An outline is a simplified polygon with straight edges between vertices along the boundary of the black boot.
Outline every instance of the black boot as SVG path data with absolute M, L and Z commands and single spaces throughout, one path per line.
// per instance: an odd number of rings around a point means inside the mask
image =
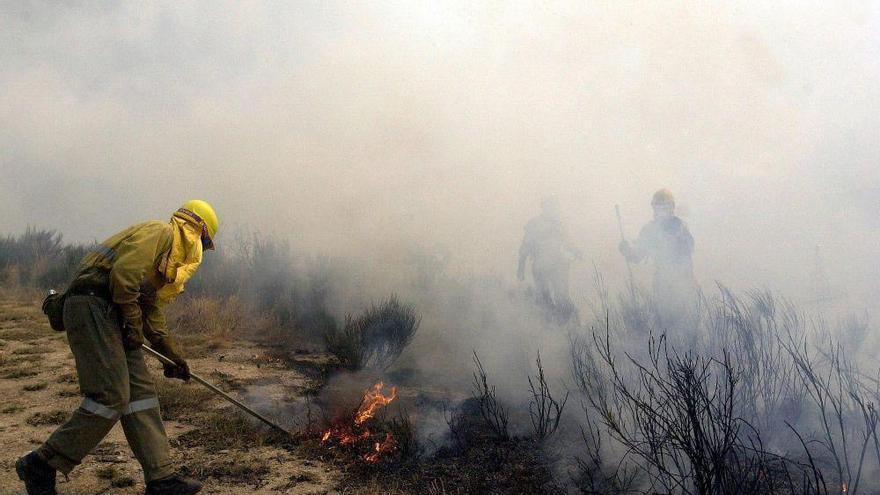
M 158 480 L 154 480 L 148 483 L 146 487 L 146 495 L 193 495 L 199 492 L 202 488 L 202 484 L 196 480 L 178 475 L 174 475 Z
M 19 477 L 25 484 L 27 495 L 56 495 L 55 482 L 56 473 L 55 469 L 48 465 L 39 455 L 34 452 L 30 452 L 17 460 L 15 467 Z

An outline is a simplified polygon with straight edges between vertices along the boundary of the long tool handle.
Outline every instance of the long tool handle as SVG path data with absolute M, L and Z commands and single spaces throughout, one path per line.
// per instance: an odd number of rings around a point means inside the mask
M 271 427 L 282 432 L 289 435 L 288 431 L 265 417 L 221 390 L 211 383 L 194 373 L 190 372 L 190 376 L 192 379 L 228 401 L 239 408 Z M 169 358 L 146 345 L 142 345 L 143 349 L 158 359 L 165 364 L 176 366 L 176 363 Z

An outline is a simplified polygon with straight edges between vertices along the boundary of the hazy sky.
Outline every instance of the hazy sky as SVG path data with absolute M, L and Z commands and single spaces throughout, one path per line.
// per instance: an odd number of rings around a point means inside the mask
M 793 292 L 808 286 L 818 244 L 833 284 L 860 300 L 880 301 L 880 43 L 880 5 L 876 2 L 475 2 L 70 2 L 0 2 L 0 232 L 19 232 L 29 225 L 61 230 L 69 240 L 101 239 L 134 221 L 166 217 L 184 200 L 199 196 L 216 204 L 226 234 L 236 227 L 283 234 L 308 251 L 397 261 L 413 250 L 450 255 L 450 268 L 463 274 L 501 273 L 512 278 L 523 224 L 537 212 L 542 195 L 557 194 L 573 238 L 589 259 L 574 272 L 575 285 L 587 285 L 592 260 L 612 279 L 623 274 L 613 205 L 620 203 L 630 236 L 650 217 L 649 196 L 660 187 L 671 187 L 697 241 L 696 270 L 704 286 L 720 279 L 737 287 L 770 286 Z

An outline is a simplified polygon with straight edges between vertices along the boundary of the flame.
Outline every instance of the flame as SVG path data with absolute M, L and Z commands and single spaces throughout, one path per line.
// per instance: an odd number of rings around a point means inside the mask
M 397 387 L 392 387 L 388 395 L 383 394 L 384 382 L 378 382 L 364 392 L 360 406 L 353 416 L 348 416 L 348 420 L 339 420 L 321 436 L 321 444 L 327 444 L 334 440 L 340 445 L 357 446 L 371 441 L 373 434 L 364 424 L 375 416 L 379 409 L 388 405 L 397 398 Z M 382 442 L 378 441 L 373 443 L 372 448 L 367 454 L 363 455 L 363 460 L 368 463 L 376 463 L 384 456 L 397 448 L 397 442 L 389 431 Z
M 375 463 L 380 459 L 382 455 L 392 451 L 396 448 L 397 444 L 392 434 L 388 432 L 384 441 L 375 443 L 374 451 L 364 456 L 364 460 L 369 463 Z
M 355 416 L 355 425 L 361 425 L 368 420 L 373 418 L 379 408 L 386 406 L 397 398 L 397 387 L 392 387 L 390 395 L 386 396 L 381 392 L 384 387 L 384 382 L 377 382 L 372 388 L 367 390 L 365 393 L 360 406 Z

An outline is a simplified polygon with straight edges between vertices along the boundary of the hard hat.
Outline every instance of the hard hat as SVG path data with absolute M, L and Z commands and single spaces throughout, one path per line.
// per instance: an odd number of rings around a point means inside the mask
M 219 229 L 219 221 L 215 211 L 211 205 L 207 202 L 202 200 L 189 200 L 179 209 L 184 211 L 184 213 L 191 213 L 194 218 L 203 228 L 203 232 L 208 238 L 203 240 L 207 249 L 213 249 L 213 241 Z
M 664 188 L 657 191 L 653 196 L 651 203 L 652 207 L 668 206 L 675 207 L 675 202 L 673 194 L 669 190 Z

